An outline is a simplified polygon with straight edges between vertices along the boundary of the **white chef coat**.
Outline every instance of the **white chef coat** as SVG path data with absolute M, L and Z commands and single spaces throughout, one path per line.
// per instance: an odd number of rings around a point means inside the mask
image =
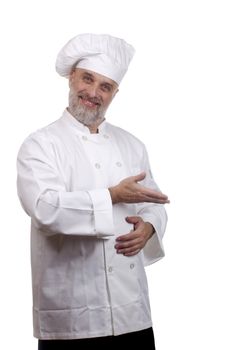
M 164 256 L 162 241 L 167 219 L 164 206 L 150 203 L 134 204 L 112 204 L 108 188 L 117 184 L 124 178 L 146 171 L 147 175 L 142 184 L 149 187 L 158 188 L 151 175 L 147 154 L 143 143 L 127 132 L 104 121 L 99 127 L 99 134 L 91 134 L 88 128 L 80 123 L 65 110 L 61 118 L 48 126 L 33 133 L 23 142 L 18 155 L 18 194 L 23 207 L 31 219 L 31 255 L 33 298 L 33 314 L 34 336 L 41 339 L 72 339 L 116 335 L 148 328 L 152 325 L 146 276 L 144 266 L 153 263 Z M 139 254 L 129 257 L 117 253 L 114 247 L 116 237 L 129 232 L 133 226 L 125 221 L 125 216 L 138 215 L 153 225 L 156 231 Z

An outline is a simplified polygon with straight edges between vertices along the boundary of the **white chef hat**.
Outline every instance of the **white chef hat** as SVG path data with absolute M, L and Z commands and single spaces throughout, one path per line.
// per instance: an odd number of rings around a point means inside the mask
M 56 70 L 62 77 L 68 77 L 73 68 L 77 67 L 93 71 L 109 78 L 119 84 L 126 72 L 129 64 L 133 56 L 135 51 L 132 46 L 122 39 L 104 34 L 93 34 L 87 33 L 78 35 L 71 39 L 61 50 L 58 54 L 56 62 Z

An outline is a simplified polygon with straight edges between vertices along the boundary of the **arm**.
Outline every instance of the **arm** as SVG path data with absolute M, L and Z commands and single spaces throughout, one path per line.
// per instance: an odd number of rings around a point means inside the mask
M 166 212 L 163 204 L 169 203 L 168 197 L 166 195 L 162 194 L 152 177 L 150 169 L 149 162 L 146 150 L 145 149 L 141 161 L 141 169 L 146 170 L 143 173 L 123 180 L 121 183 L 114 187 L 109 189 L 113 203 L 123 202 L 128 203 L 137 203 L 137 217 L 127 217 L 126 221 L 134 224 L 134 230 L 128 234 L 118 237 L 115 247 L 118 253 L 130 256 L 137 254 L 142 248 L 143 250 L 145 265 L 149 264 L 158 260 L 164 256 L 164 251 L 162 241 L 163 236 L 166 228 L 167 218 Z M 141 180 L 141 184 L 137 183 Z
M 168 197 L 164 194 L 163 194 L 158 190 L 157 186 L 154 186 L 154 189 L 142 185 L 137 182 L 144 180 L 146 176 L 146 172 L 123 179 L 118 185 L 109 188 L 109 190 L 113 204 L 120 203 L 142 203 L 147 202 L 164 204 L 169 202 Z
M 126 256 L 132 256 L 138 253 L 142 249 L 143 249 L 149 239 L 151 238 L 155 231 L 152 225 L 148 222 L 144 222 L 142 218 L 137 216 L 132 216 L 130 217 L 126 217 L 126 221 L 131 224 L 133 224 L 134 228 L 130 233 L 120 236 L 116 239 L 116 243 L 115 248 L 116 249 L 118 254 L 123 254 Z
M 65 234 L 95 236 L 105 237 L 113 234 L 112 204 L 110 195 L 108 189 L 99 189 L 87 191 L 82 191 L 67 192 L 65 184 L 61 173 L 57 168 L 55 156 L 48 141 L 42 137 L 37 136 L 28 138 L 22 146 L 19 152 L 17 161 L 18 175 L 17 182 L 18 194 L 22 205 L 26 212 L 32 219 L 34 226 L 50 235 L 58 233 Z

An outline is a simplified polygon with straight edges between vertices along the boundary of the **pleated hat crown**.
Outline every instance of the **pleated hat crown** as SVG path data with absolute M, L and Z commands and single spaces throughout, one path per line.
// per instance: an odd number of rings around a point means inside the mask
M 135 52 L 134 48 L 123 39 L 104 34 L 93 34 L 87 33 L 78 35 L 68 41 L 66 45 L 62 48 L 58 54 L 56 62 L 56 69 L 57 73 L 64 77 L 68 78 L 71 72 L 75 67 L 90 70 L 107 77 L 119 84 L 124 76 L 132 59 Z

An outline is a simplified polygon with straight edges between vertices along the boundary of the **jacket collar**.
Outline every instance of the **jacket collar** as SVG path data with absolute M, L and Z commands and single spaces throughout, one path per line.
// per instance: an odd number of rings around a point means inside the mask
M 89 128 L 83 124 L 79 122 L 76 118 L 74 118 L 68 110 L 69 109 L 65 109 L 63 113 L 62 118 L 73 130 L 80 133 L 91 134 Z M 98 133 L 100 133 L 100 134 L 104 132 L 106 127 L 106 122 L 105 120 L 99 125 L 98 129 Z

